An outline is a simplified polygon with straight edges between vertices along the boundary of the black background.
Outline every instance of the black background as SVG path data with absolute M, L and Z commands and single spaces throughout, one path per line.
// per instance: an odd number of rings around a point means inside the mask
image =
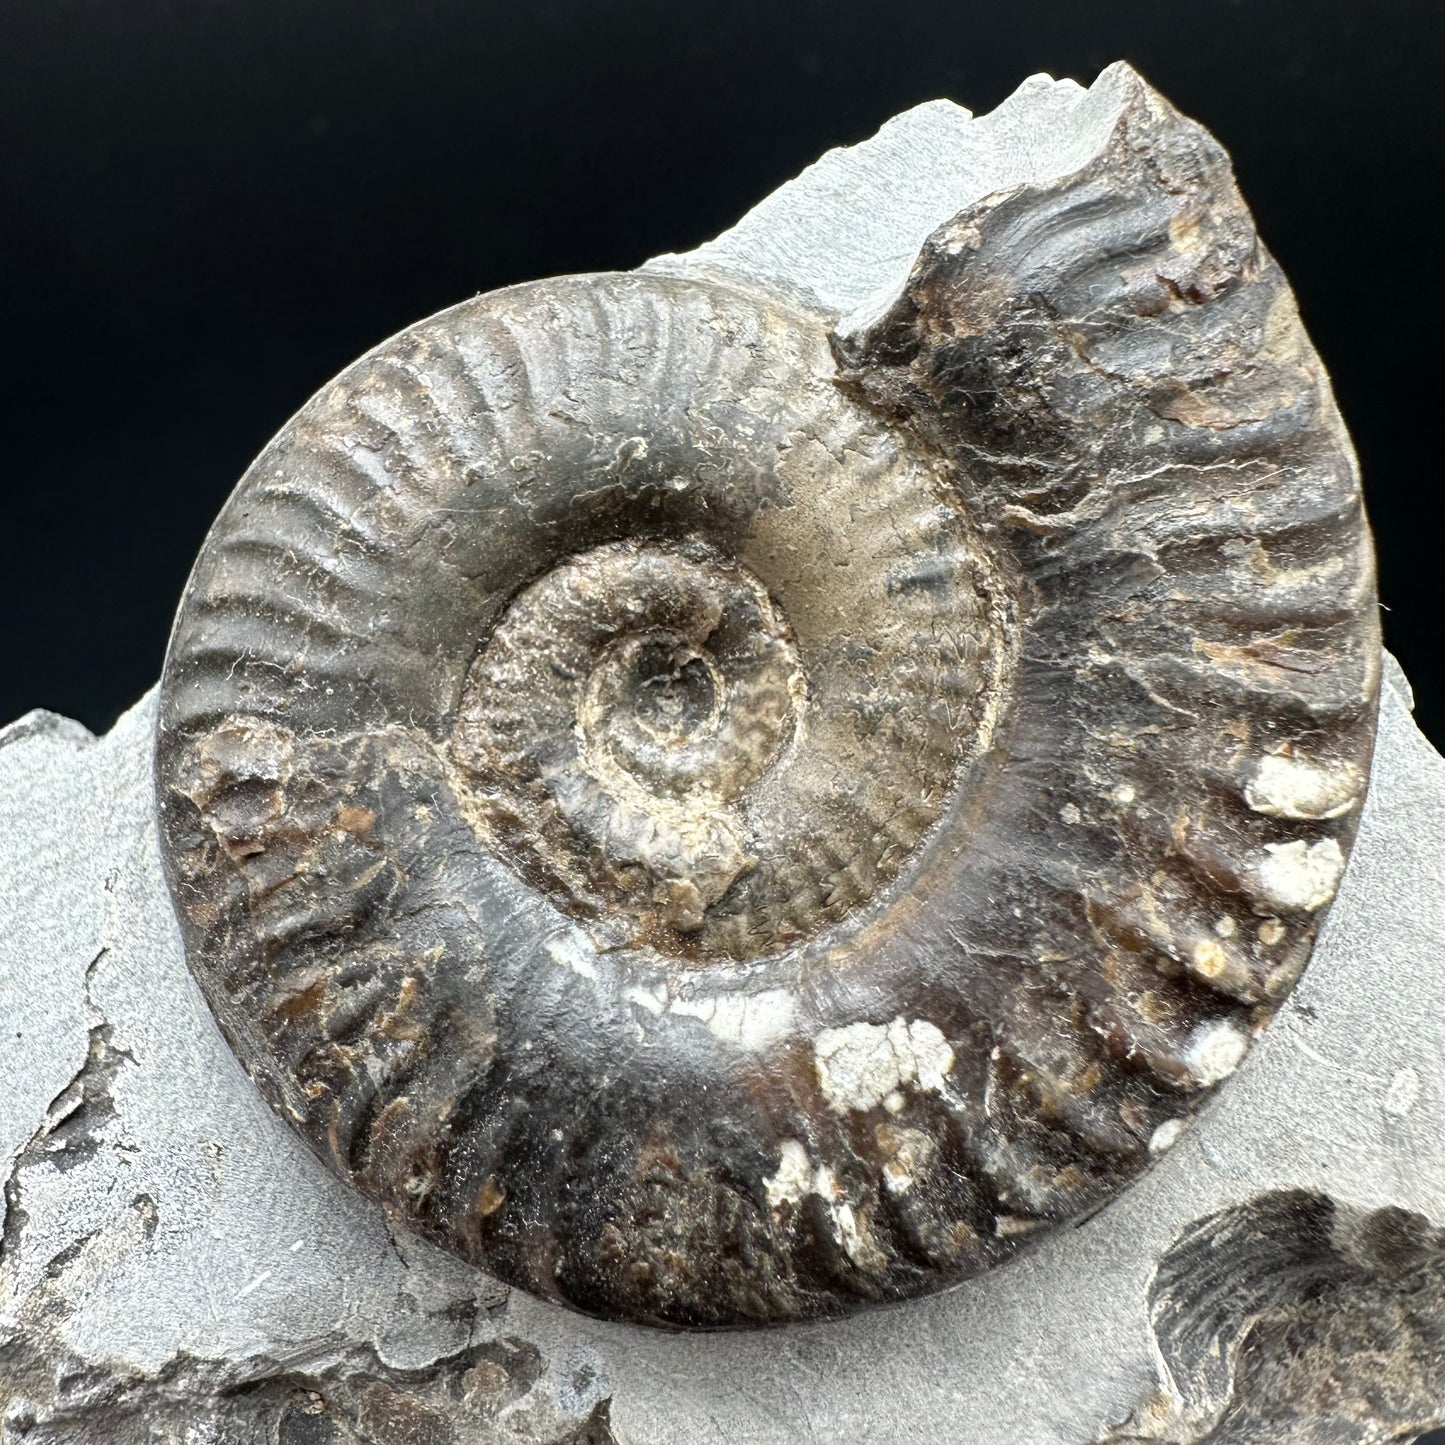
M 41 704 L 103 729 L 155 679 L 188 565 L 224 496 L 269 435 L 331 374 L 389 332 L 473 292 L 552 273 L 618 268 L 707 239 L 829 146 L 863 139 L 896 110 L 942 94 L 984 112 L 1039 69 L 1089 82 L 1107 61 L 1124 56 L 1228 145 L 1265 237 L 1290 274 L 1359 446 L 1379 545 L 1387 638 L 1414 679 L 1423 726 L 1445 744 L 1445 674 L 1436 651 L 1444 614 L 1436 516 L 1440 306 L 1438 271 L 1444 8 L 1431 0 L 1222 0 L 1017 3 L 905 0 L 746 0 L 719 6 L 675 0 L 517 0 L 0 0 L 0 722 Z
M 1289 272 L 1360 449 L 1379 546 L 1387 638 L 1415 682 L 1422 725 L 1445 744 L 1436 450 L 1442 308 L 1438 284 L 1443 7 L 1431 0 L 1122 0 L 1112 4 L 880 0 L 500 4 L 482 0 L 0 0 L 0 722 L 41 704 L 103 729 L 154 680 L 188 565 L 225 494 L 269 435 L 329 375 L 388 333 L 472 292 L 559 272 L 622 268 L 707 239 L 829 146 L 861 140 L 898 109 L 941 95 L 986 111 L 1035 70 L 1088 80 L 1122 55 L 1227 144 L 1267 241 Z

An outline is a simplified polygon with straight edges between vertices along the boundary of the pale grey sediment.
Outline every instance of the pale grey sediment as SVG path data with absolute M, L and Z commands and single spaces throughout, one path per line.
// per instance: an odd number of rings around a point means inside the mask
M 98 741 L 68 721 L 36 713 L 0 734 L 0 1137 L 7 1155 L 0 1279 L 0 1438 L 9 1441 L 492 1441 L 753 1442 L 926 1440 L 1073 1445 L 1100 1439 L 1233 1442 L 1389 1439 L 1440 1420 L 1445 1392 L 1441 1229 L 1445 1227 L 1445 765 L 1412 725 L 1403 677 L 1388 665 L 1370 791 L 1350 864 L 1306 976 L 1242 1066 L 1154 1168 L 1099 1214 L 960 1289 L 849 1319 L 759 1332 L 682 1336 L 583 1319 L 501 1286 L 426 1244 L 388 1230 L 381 1212 L 338 1183 L 259 1099 L 230 1053 L 186 968 L 157 853 L 151 779 L 155 699 L 147 698 Z M 1122 73 L 1113 70 L 1090 91 L 1036 78 L 994 116 L 975 121 L 943 102 L 911 111 L 865 145 L 831 154 L 707 249 L 652 265 L 794 290 L 834 313 L 870 321 L 892 301 L 924 236 L 990 191 L 1075 170 L 1107 131 Z M 867 226 L 835 224 L 850 206 Z

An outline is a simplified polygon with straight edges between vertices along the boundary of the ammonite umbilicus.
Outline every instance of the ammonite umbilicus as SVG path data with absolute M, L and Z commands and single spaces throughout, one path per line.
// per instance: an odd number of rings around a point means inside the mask
M 386 341 L 311 400 L 253 465 L 215 525 L 186 593 L 167 662 L 157 766 L 164 849 L 192 967 L 233 1047 L 269 1100 L 333 1168 L 416 1230 L 512 1283 L 598 1316 L 706 1328 L 825 1316 L 937 1289 L 1002 1261 L 1029 1235 L 1097 1208 L 1137 1175 L 1235 1065 L 1299 974 L 1342 872 L 1368 770 L 1379 657 L 1370 548 L 1349 444 L 1281 273 L 1260 246 L 1218 146 L 1141 87 L 1102 154 L 1063 181 L 989 196 L 935 233 L 893 309 L 859 335 L 796 299 L 693 277 L 593 275 L 523 285 L 459 305 Z

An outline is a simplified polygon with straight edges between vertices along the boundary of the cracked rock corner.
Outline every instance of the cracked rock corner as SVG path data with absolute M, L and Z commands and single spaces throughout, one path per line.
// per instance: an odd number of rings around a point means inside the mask
M 954 1292 L 830 1324 L 688 1337 L 600 1323 L 541 1306 L 408 1237 L 333 1179 L 261 1102 L 237 1066 L 187 973 L 157 856 L 151 796 L 152 697 L 98 740 L 68 721 L 38 712 L 0 732 L 0 1139 L 4 1152 L 0 1287 L 0 1441 L 7 1445 L 251 1445 L 479 1445 L 502 1440 L 538 1445 L 786 1445 L 899 1440 L 1045 1445 L 1386 1442 L 1445 1421 L 1445 924 L 1445 765 L 1412 725 L 1404 678 L 1389 664 L 1370 793 L 1354 853 L 1315 956 L 1296 992 L 1234 1078 L 1148 1174 L 1102 1213 Z M 650 262 L 652 270 L 760 281 L 832 310 L 845 336 L 888 311 L 928 235 L 984 195 L 1074 171 L 1101 148 L 1138 78 L 1114 66 L 1089 89 L 1037 76 L 989 117 L 938 102 L 901 115 L 870 141 L 827 156 L 698 253 Z M 1328 812 L 1329 779 L 1264 776 L 1256 782 L 1261 805 Z M 927 1040 L 909 1036 L 904 1065 L 923 1075 Z

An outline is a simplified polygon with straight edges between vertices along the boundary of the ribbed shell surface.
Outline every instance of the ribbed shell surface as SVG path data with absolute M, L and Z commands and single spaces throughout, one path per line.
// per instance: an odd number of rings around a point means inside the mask
M 860 337 L 832 338 L 829 317 L 789 300 L 712 281 L 606 275 L 534 283 L 467 302 L 397 335 L 321 390 L 256 461 L 217 522 L 188 585 L 166 667 L 156 773 L 166 861 L 193 970 L 238 1055 L 269 1100 L 329 1164 L 407 1225 L 512 1283 L 594 1314 L 678 1327 L 738 1326 L 825 1315 L 938 1289 L 1006 1259 L 1026 1237 L 1099 1207 L 1177 1137 L 1298 978 L 1340 878 L 1367 778 L 1379 665 L 1372 564 L 1352 456 L 1323 373 L 1213 141 L 1141 87 L 1104 156 L 1059 184 L 991 196 L 934 235 L 896 307 Z

